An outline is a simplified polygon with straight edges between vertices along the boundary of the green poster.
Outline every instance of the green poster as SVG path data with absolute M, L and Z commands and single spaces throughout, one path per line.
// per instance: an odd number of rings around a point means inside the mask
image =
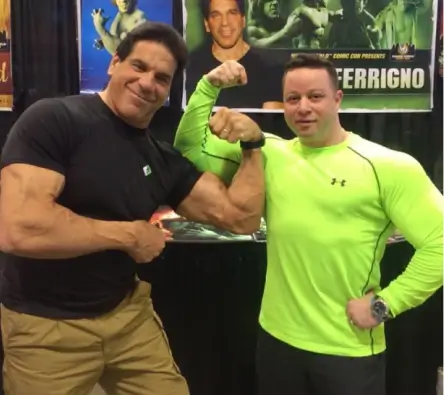
M 222 91 L 215 108 L 225 106 L 248 112 L 282 112 L 281 86 L 283 66 L 289 58 L 303 52 L 316 52 L 331 60 L 336 67 L 344 97 L 341 112 L 397 112 L 430 111 L 433 105 L 432 100 L 434 58 L 438 0 L 191 0 L 183 0 L 184 14 L 184 33 L 192 56 L 185 75 L 184 106 L 202 76 L 225 60 L 236 60 L 245 66 L 248 77 L 248 85 Z

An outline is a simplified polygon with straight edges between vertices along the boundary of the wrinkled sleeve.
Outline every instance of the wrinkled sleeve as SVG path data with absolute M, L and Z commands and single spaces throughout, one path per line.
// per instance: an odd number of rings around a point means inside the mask
M 405 311 L 420 305 L 443 285 L 443 228 L 444 200 L 442 195 L 429 178 L 420 164 L 409 155 L 401 154 L 392 163 L 382 166 L 378 171 L 380 178 L 382 198 L 384 207 L 388 216 L 409 243 L 413 245 L 416 251 L 405 271 L 394 280 L 378 294 L 388 303 L 392 315 L 396 316 Z
M 174 146 L 201 171 L 211 172 L 219 177 L 227 184 L 231 182 L 240 164 L 242 155 L 240 146 L 237 144 L 232 144 L 213 135 L 209 129 L 209 121 L 220 90 L 212 85 L 203 77 L 198 83 L 195 91 L 190 98 L 184 114 L 182 117 L 175 137 Z

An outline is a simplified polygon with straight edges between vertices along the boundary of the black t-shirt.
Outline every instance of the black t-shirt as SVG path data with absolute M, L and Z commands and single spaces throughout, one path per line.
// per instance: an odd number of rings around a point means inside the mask
M 15 124 L 8 136 L 1 157 L 1 167 L 16 163 L 24 163 L 57 171 L 65 176 L 65 186 L 57 201 L 77 214 L 94 219 L 121 221 L 148 220 L 159 206 L 165 204 L 175 209 L 190 192 L 201 175 L 188 160 L 168 144 L 155 140 L 146 131 L 134 128 L 125 123 L 109 109 L 98 95 L 91 95 L 41 100 L 29 108 Z M 6 307 L 19 312 L 54 318 L 77 318 L 98 316 L 114 309 L 135 286 L 136 263 L 123 251 L 104 251 L 71 259 L 48 260 L 23 258 L 11 255 L 5 255 L 3 294 L 3 302 Z
M 261 109 L 264 102 L 277 101 L 282 102 L 282 77 L 283 67 L 273 56 L 271 51 L 261 51 L 251 47 L 248 52 L 240 59 L 237 61 L 244 66 L 248 77 L 248 83 L 243 86 L 228 88 L 221 91 L 216 103 L 217 106 L 225 106 L 230 108 L 257 109 Z M 185 85 L 187 101 L 194 91 L 197 84 L 204 75 L 221 64 L 212 54 L 211 46 L 205 45 L 191 53 L 189 65 L 186 70 Z

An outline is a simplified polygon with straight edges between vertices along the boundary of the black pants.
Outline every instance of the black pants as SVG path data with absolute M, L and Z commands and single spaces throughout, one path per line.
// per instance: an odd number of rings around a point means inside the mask
M 280 341 L 260 328 L 258 340 L 257 357 L 257 364 L 259 395 L 385 395 L 385 367 L 384 354 L 365 357 L 344 357 L 318 354 L 298 349 Z

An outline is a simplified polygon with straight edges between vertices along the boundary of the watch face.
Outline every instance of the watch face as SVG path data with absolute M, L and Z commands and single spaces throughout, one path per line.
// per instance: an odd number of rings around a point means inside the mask
M 387 313 L 387 307 L 384 302 L 380 301 L 381 300 L 376 300 L 374 303 L 373 307 L 375 314 L 382 317 L 386 315 Z

